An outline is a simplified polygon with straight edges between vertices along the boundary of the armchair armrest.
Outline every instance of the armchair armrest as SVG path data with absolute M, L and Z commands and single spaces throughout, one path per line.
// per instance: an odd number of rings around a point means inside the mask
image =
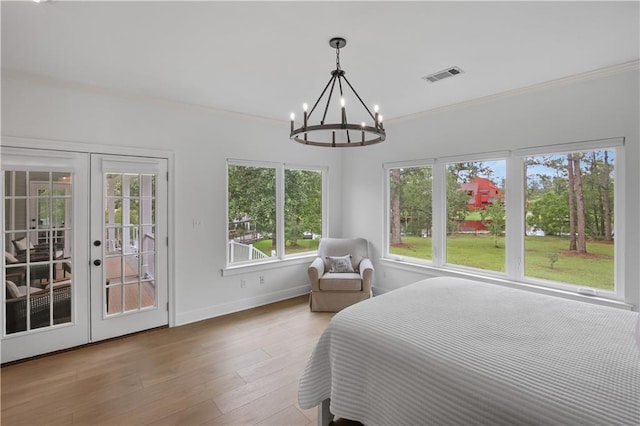
M 363 281 L 363 291 L 370 291 L 371 289 L 374 269 L 371 260 L 368 258 L 363 258 L 360 263 L 359 268 L 360 274 Z
M 316 257 L 308 268 L 308 273 L 311 285 L 312 291 L 320 291 L 319 284 L 319 279 L 324 273 L 324 261 L 320 257 Z

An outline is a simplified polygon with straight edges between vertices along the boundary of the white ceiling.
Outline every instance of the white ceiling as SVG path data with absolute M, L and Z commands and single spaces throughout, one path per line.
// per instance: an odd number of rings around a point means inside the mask
M 71 2 L 53 1 L 45 3 L 2 1 L 2 69 L 41 75 L 57 79 L 287 121 L 290 111 L 300 111 L 302 102 L 314 103 L 327 82 L 335 65 L 335 52 L 327 43 L 332 36 L 343 36 L 348 43 L 339 56 L 347 77 L 369 106 L 379 103 L 385 120 L 639 59 L 639 2 L 198 2 Z M 433 84 L 424 82 L 420 77 L 456 65 L 463 69 L 465 74 Z

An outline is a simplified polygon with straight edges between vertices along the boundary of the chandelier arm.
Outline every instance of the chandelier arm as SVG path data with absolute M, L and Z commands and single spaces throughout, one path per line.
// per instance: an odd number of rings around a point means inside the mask
M 335 85 L 335 81 L 338 74 L 334 74 L 332 77 L 333 82 L 332 82 L 327 101 L 324 112 L 323 117 L 320 123 L 324 124 L 330 103 L 331 98 L 334 90 Z
M 344 79 L 358 99 L 367 112 L 374 121 L 375 124 L 375 117 L 368 108 L 357 92 L 353 87 L 345 76 L 343 76 Z
M 327 89 L 332 82 L 335 78 L 335 75 L 332 75 L 321 94 L 313 106 L 308 115 L 308 119 L 309 117 L 310 119 L 311 115 L 317 106 L 324 95 Z
M 345 126 L 348 122 L 346 112 L 346 108 L 343 106 L 341 109 L 341 121 L 343 126 Z M 338 76 L 339 89 L 341 97 L 342 98 L 344 98 L 343 91 L 342 82 L 342 78 L 344 78 L 344 74 L 343 73 L 339 75 Z M 347 142 L 351 144 L 351 142 L 349 130 L 347 127 L 346 132 Z

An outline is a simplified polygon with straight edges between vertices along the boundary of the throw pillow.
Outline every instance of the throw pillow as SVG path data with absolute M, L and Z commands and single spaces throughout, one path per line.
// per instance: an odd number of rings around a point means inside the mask
M 351 261 L 351 255 L 346 255 L 344 256 L 328 256 L 325 258 L 329 261 L 330 268 L 329 272 L 336 273 L 353 273 L 354 271 Z
M 16 240 L 13 241 L 16 250 L 25 251 L 27 250 L 27 243 L 29 247 L 30 248 L 34 248 L 33 244 L 29 242 L 28 244 L 27 241 L 26 237 L 23 237 L 23 238 Z
M 10 253 L 5 251 L 5 261 L 7 264 L 14 263 L 18 263 L 19 261 L 17 258 Z
M 15 284 L 11 281 L 6 280 L 8 281 L 5 281 L 7 293 L 7 297 L 10 298 L 17 298 L 21 296 L 20 292 Z

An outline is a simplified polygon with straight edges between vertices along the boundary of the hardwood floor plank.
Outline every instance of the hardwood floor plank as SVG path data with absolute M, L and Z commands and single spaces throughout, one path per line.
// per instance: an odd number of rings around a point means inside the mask
M 206 400 L 198 404 L 190 406 L 171 415 L 146 424 L 151 425 L 175 426 L 194 425 L 199 425 L 221 415 L 221 412 L 212 400 Z
M 214 400 L 224 414 L 232 410 L 270 393 L 290 383 L 297 383 L 301 371 L 292 366 L 294 368 L 278 371 L 273 374 L 264 377 L 253 382 L 247 383 L 231 391 L 216 397 Z
M 306 418 L 299 410 L 292 406 L 290 406 L 268 418 L 260 422 L 256 425 L 265 426 L 280 426 L 301 425 L 305 425 L 310 423 L 309 419 Z
M 287 408 L 292 406 L 291 397 L 297 390 L 297 383 L 295 384 L 289 384 L 231 411 L 204 423 L 204 425 L 253 425 L 270 417 Z
M 301 410 L 297 403 L 297 383 L 315 343 L 334 314 L 311 313 L 305 296 L 179 327 L 159 329 L 3 367 L 0 371 L 1 424 L 10 425 L 75 425 L 210 424 L 251 425 L 259 424 L 298 425 L 315 424 L 317 410 Z

